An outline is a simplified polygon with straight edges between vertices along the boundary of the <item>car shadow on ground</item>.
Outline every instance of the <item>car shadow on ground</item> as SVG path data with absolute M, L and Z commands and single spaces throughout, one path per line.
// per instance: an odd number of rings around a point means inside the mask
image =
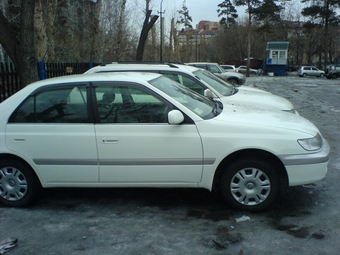
M 210 192 L 204 189 L 182 189 L 178 188 L 174 189 L 160 188 L 54 188 L 50 189 L 43 189 L 40 198 L 31 208 L 40 209 L 75 210 L 79 205 L 98 206 L 108 206 L 112 207 L 116 206 L 133 205 L 136 207 L 155 207 L 165 211 L 177 210 L 186 209 L 188 216 L 198 217 L 208 217 L 214 221 L 227 220 L 229 216 L 241 213 L 229 207 L 224 201 L 221 195 Z M 287 216 L 299 215 L 308 213 L 309 209 L 314 205 L 317 194 L 310 194 L 310 187 L 291 187 L 283 190 L 276 201 L 265 211 L 256 213 L 268 217 L 275 219 Z

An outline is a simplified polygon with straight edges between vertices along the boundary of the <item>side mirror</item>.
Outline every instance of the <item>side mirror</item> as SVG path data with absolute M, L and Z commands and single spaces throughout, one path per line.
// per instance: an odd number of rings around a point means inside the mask
M 173 125 L 177 125 L 183 122 L 184 121 L 184 117 L 182 113 L 178 110 L 173 110 L 168 113 L 168 120 L 169 124 Z
M 216 98 L 216 95 L 209 89 L 205 89 L 204 92 L 204 96 L 208 98 Z

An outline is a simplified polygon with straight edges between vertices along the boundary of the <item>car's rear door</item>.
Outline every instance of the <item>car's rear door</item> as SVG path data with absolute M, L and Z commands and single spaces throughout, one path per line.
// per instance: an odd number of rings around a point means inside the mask
M 114 99 L 106 108 L 107 112 L 103 114 L 103 110 L 98 103 L 99 120 L 95 127 L 99 159 L 100 177 L 100 182 L 120 184 L 124 186 L 149 186 L 170 185 L 174 186 L 193 185 L 201 180 L 202 168 L 202 147 L 201 140 L 194 123 L 190 123 L 179 125 L 171 125 L 167 123 L 167 114 L 172 108 L 171 104 L 164 101 L 150 91 L 139 87 L 134 84 L 94 84 L 94 91 L 97 101 L 100 101 L 104 94 L 109 91 L 115 94 Z
M 33 94 L 13 113 L 6 127 L 6 143 L 9 149 L 27 160 L 37 169 L 39 176 L 45 185 L 49 185 L 53 186 L 53 182 L 59 185 L 70 183 L 89 183 L 98 182 L 99 174 L 96 143 L 95 139 L 94 124 L 91 120 L 90 108 L 88 106 L 88 93 L 87 84 L 77 84 L 72 84 L 48 87 Z

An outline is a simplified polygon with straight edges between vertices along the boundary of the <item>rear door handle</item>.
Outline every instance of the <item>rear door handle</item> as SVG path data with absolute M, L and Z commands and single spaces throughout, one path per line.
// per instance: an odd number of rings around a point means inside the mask
M 118 143 L 119 141 L 119 139 L 117 138 L 103 138 L 102 141 L 104 143 Z

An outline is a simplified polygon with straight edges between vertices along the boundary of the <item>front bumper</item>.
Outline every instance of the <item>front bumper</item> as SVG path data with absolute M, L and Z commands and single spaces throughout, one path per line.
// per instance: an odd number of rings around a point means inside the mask
M 294 186 L 312 183 L 323 179 L 327 172 L 327 166 L 329 162 L 330 158 L 330 146 L 328 142 L 323 138 L 323 148 L 319 152 L 300 155 L 290 155 L 280 156 L 281 161 L 285 164 L 288 177 L 289 186 Z

